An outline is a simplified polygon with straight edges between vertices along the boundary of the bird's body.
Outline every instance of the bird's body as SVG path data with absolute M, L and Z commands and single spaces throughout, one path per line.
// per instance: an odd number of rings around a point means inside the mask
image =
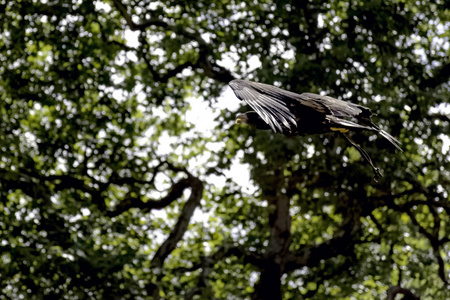
M 296 94 L 271 85 L 241 80 L 233 80 L 229 84 L 238 98 L 249 104 L 255 111 L 237 115 L 236 123 L 247 123 L 261 129 L 271 129 L 276 132 L 286 135 L 307 135 L 331 132 L 337 132 L 343 135 L 363 156 L 371 165 L 375 172 L 377 177 L 381 176 L 378 170 L 372 163 L 369 156 L 362 148 L 351 141 L 345 133 L 349 131 L 372 131 L 381 135 L 397 148 L 401 150 L 399 141 L 373 123 L 371 119 L 372 114 L 369 108 L 363 106 L 326 96 L 309 93 Z

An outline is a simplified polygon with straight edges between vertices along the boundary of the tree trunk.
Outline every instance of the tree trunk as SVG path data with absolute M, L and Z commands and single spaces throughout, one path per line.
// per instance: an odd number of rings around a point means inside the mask
M 267 261 L 266 266 L 261 270 L 261 274 L 254 294 L 252 299 L 257 300 L 282 300 L 281 282 L 281 278 L 282 274 L 281 265 L 275 262 L 275 260 L 270 260 L 272 261 Z
M 284 272 L 284 266 L 287 256 L 290 239 L 290 234 L 291 218 L 289 212 L 290 203 L 289 202 L 289 198 L 285 195 L 282 194 L 268 199 L 270 204 L 274 208 L 269 217 L 269 221 L 271 233 L 270 236 L 269 243 L 265 251 L 265 263 L 260 272 L 260 277 L 255 289 L 253 299 L 282 300 L 282 291 L 281 278 Z

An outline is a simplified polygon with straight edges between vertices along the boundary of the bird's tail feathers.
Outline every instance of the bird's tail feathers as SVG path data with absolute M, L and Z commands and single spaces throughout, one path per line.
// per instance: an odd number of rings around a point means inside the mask
M 332 116 L 326 116 L 326 118 L 330 123 L 330 125 L 338 127 L 344 127 L 344 128 L 352 130 L 353 129 L 360 130 L 364 130 L 377 131 L 376 129 L 366 126 L 355 123 L 354 122 Z
M 380 135 L 381 135 L 386 139 L 393 145 L 394 145 L 396 149 L 400 150 L 402 153 L 403 151 L 401 147 L 400 148 L 401 142 L 399 141 L 391 135 L 385 131 L 380 129 L 379 131 Z
M 367 122 L 367 124 L 376 129 L 377 129 L 378 133 L 381 135 L 391 143 L 394 147 L 402 152 L 403 152 L 402 148 L 400 147 L 401 143 L 400 141 L 399 141 L 394 137 L 385 131 L 381 129 L 375 124 L 370 119 L 366 119 L 365 122 Z
M 334 116 L 327 116 L 326 118 L 332 125 L 341 126 L 348 129 L 352 130 L 368 130 L 379 133 L 382 136 L 386 139 L 397 149 L 403 152 L 403 151 L 400 146 L 401 144 L 397 139 L 385 131 L 381 129 L 369 120 L 367 121 L 367 125 L 370 125 L 368 126 L 362 125 L 343 119 L 338 118 Z

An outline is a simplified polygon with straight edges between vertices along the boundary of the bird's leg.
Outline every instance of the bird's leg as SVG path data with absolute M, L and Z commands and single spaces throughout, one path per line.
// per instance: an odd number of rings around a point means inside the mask
M 379 168 L 375 167 L 370 157 L 364 149 L 360 146 L 351 140 L 346 134 L 342 133 L 340 133 L 352 146 L 356 148 L 365 160 L 369 163 L 372 168 L 375 175 L 374 180 L 376 183 L 378 179 L 378 178 L 382 177 L 382 175 Z

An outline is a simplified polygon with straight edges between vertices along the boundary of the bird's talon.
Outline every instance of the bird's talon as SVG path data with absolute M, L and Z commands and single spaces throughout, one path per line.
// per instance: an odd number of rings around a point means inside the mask
M 374 174 L 375 174 L 374 179 L 375 182 L 378 183 L 378 179 L 382 177 L 382 175 L 379 168 L 373 168 Z

